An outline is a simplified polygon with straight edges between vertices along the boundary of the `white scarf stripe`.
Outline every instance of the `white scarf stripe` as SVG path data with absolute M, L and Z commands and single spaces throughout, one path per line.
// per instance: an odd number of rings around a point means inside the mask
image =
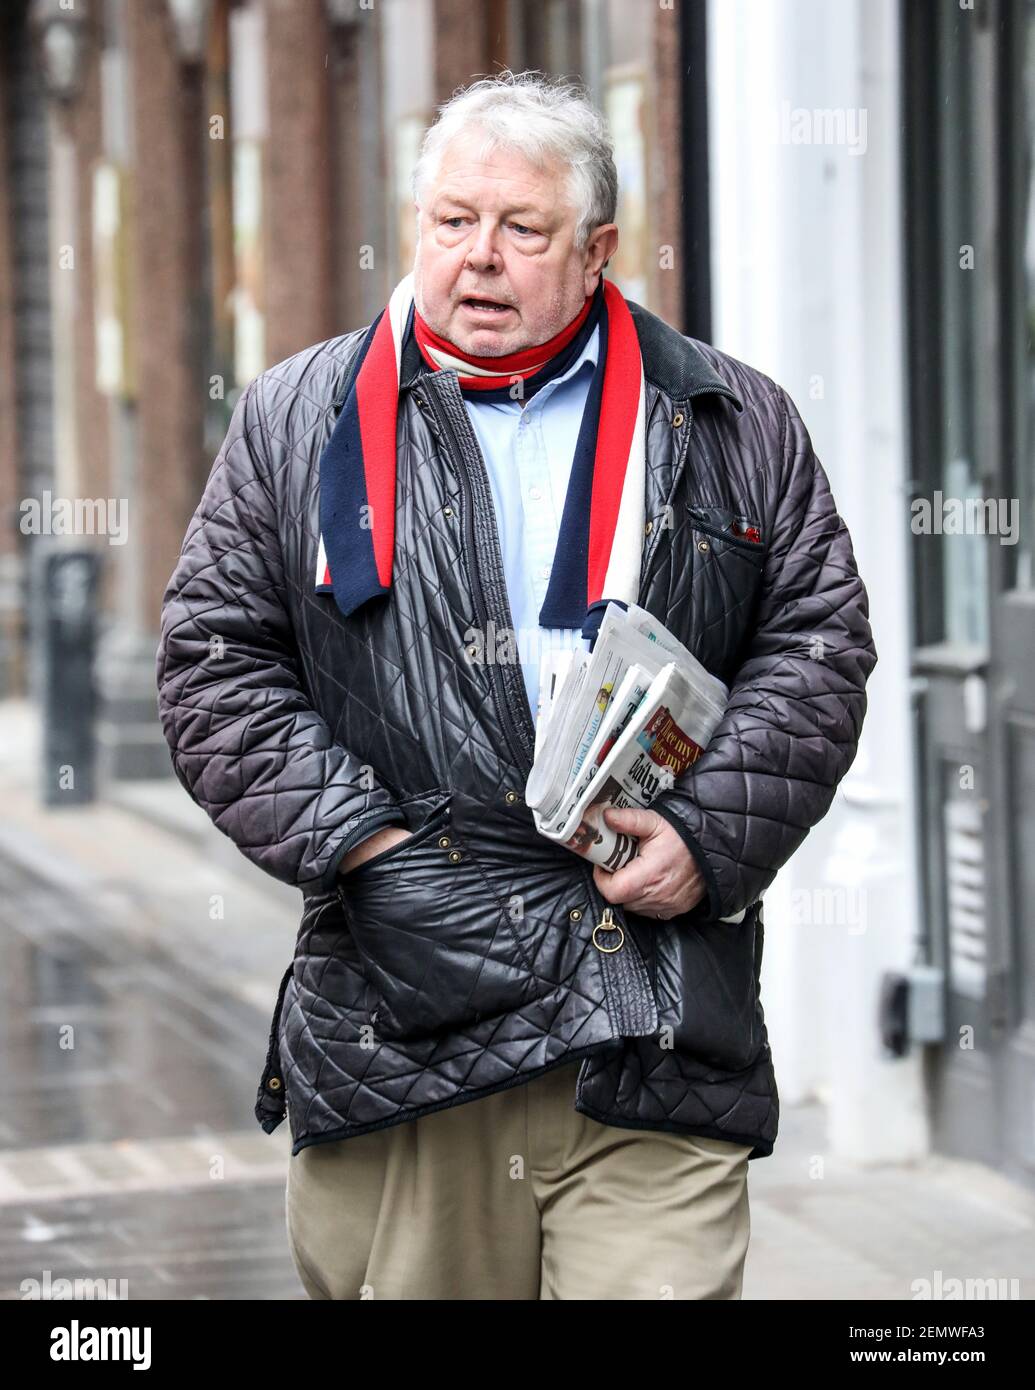
M 639 394 L 636 417 L 620 502 L 615 532 L 601 597 L 636 603 L 639 593 L 641 560 L 645 523 L 645 499 L 646 477 L 645 454 L 645 384 L 641 360 L 639 378 Z
M 482 368 L 428 344 L 425 350 L 433 357 L 439 368 L 455 369 L 461 377 L 491 377 L 503 375 L 515 379 L 538 370 L 545 364 L 541 362 L 524 369 L 522 373 L 501 373 L 495 368 Z
M 395 353 L 396 376 L 397 382 L 401 374 L 401 359 L 403 338 L 410 307 L 413 302 L 413 273 L 409 272 L 397 285 L 389 300 L 388 311 Z

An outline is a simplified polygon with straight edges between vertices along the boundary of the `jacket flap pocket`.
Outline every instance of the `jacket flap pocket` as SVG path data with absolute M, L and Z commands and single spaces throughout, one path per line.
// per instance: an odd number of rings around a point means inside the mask
M 687 509 L 694 527 L 708 534 L 749 552 L 756 552 L 761 555 L 765 550 L 762 528 L 756 520 L 727 506 L 715 505 L 701 505 L 688 502 Z
M 378 867 L 415 846 L 434 833 L 448 819 L 448 809 L 454 793 L 449 789 L 435 788 L 409 797 L 403 798 L 397 803 L 405 818 L 408 836 L 368 859 L 344 874 L 340 874 L 336 890 L 340 899 L 345 887 L 368 870 Z

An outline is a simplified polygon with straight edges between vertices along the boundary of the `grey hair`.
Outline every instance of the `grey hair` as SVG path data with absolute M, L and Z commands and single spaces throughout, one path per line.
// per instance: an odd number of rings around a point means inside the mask
M 584 249 L 593 228 L 616 219 L 618 180 L 611 137 L 604 117 L 595 109 L 584 87 L 534 71 L 516 73 L 506 70 L 460 89 L 438 109 L 438 118 L 425 134 L 412 177 L 412 191 L 415 203 L 435 174 L 446 146 L 459 134 L 473 127 L 485 132 L 482 157 L 499 148 L 516 151 L 540 168 L 551 158 L 569 167 L 569 194 L 578 215 L 575 233 L 576 248 Z

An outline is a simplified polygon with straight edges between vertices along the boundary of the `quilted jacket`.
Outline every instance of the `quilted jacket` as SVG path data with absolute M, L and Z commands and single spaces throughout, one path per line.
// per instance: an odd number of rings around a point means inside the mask
M 597 931 L 605 904 L 583 859 L 538 835 L 523 797 L 535 736 L 519 665 L 494 660 L 491 635 L 511 626 L 489 482 L 453 370 L 429 373 L 411 342 L 403 356 L 398 426 L 397 509 L 392 592 L 344 618 L 330 595 L 315 594 L 320 463 L 365 329 L 308 348 L 264 372 L 241 393 L 164 598 L 157 666 L 161 719 L 179 781 L 248 859 L 303 893 L 297 940 L 278 992 L 255 1110 L 266 1132 L 288 1117 L 293 1150 L 397 1124 L 529 1080 L 549 1068 L 570 1063 L 575 1109 L 610 1125 L 691 1133 L 752 1144 L 752 1158 L 771 1154 L 778 1127 L 778 1096 L 760 995 L 763 925 L 760 896 L 829 805 L 855 754 L 875 652 L 851 542 L 799 414 L 786 391 L 758 371 L 678 332 L 633 303 L 647 382 L 647 506 L 639 600 L 732 689 L 728 709 L 703 757 L 654 802 L 700 862 L 709 894 L 691 913 L 663 922 L 615 908 L 615 928 Z M 350 848 L 387 823 L 414 833 L 344 876 L 337 865 Z

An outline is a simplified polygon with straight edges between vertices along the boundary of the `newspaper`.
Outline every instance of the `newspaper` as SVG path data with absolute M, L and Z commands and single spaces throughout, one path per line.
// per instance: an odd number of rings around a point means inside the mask
M 534 761 L 524 794 L 540 833 L 613 872 L 629 863 L 638 850 L 637 838 L 606 826 L 602 813 L 608 807 L 645 807 L 699 758 L 724 712 L 729 693 L 663 625 L 641 607 L 608 604 L 592 652 L 566 650 L 547 657 L 542 666 Z

